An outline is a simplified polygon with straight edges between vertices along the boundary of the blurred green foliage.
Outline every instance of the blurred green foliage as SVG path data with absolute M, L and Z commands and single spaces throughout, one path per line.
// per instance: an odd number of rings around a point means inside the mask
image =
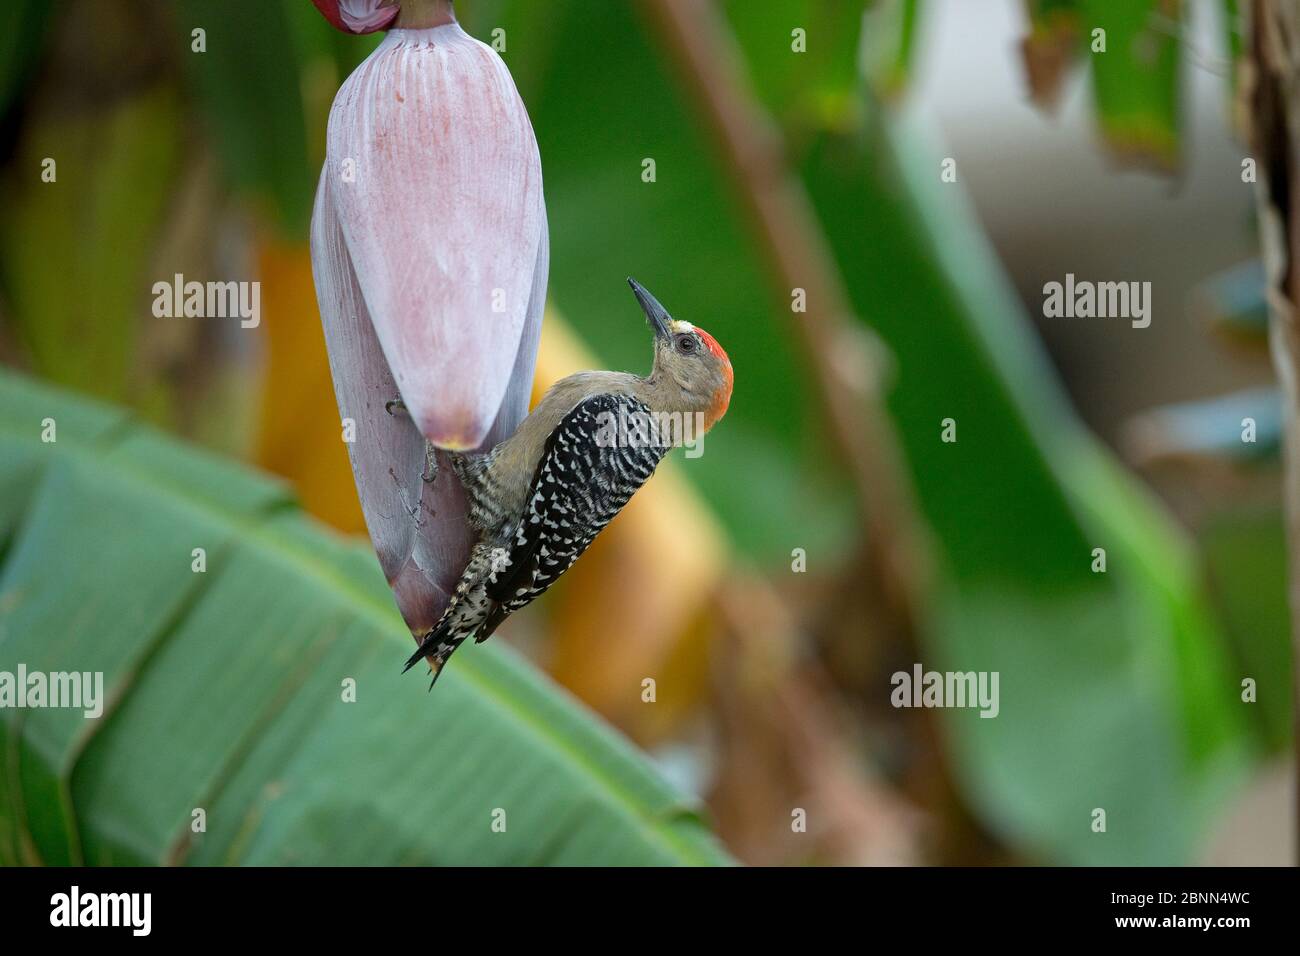
M 22 89 L 34 64 L 44 48 L 45 30 L 54 6 L 45 0 L 11 0 L 0 6 L 0 116 L 10 108 L 12 100 Z
M 145 428 L 120 411 L 87 403 L 3 372 L 0 387 L 0 664 L 5 671 L 103 671 L 108 712 L 90 724 L 77 709 L 4 709 L 0 716 L 0 752 L 12 755 L 0 775 L 0 863 L 123 864 L 182 862 L 213 864 L 663 864 L 728 862 L 690 804 L 669 789 L 628 745 L 554 690 L 499 643 L 482 648 L 440 682 L 436 696 L 414 693 L 397 665 L 410 643 L 368 546 L 337 538 L 296 511 L 283 487 Z M 195 807 L 205 811 L 206 832 L 191 832 Z M 41 441 L 46 419 L 56 423 L 56 442 Z M 196 546 L 205 549 L 203 573 L 194 573 Z
M 208 137 L 220 153 L 229 181 L 263 206 L 268 218 L 287 238 L 305 235 L 323 154 L 324 117 L 319 114 L 341 82 L 378 43 L 383 34 L 352 38 L 334 31 L 310 3 L 299 0 L 224 0 L 219 8 L 204 0 L 177 0 L 174 24 L 182 50 L 191 47 L 193 30 L 200 27 L 206 32 L 204 54 L 182 57 L 186 73 L 208 126 Z
M 945 711 L 957 760 L 977 802 L 1012 838 L 1057 858 L 1092 864 L 1185 861 L 1204 822 L 1205 803 L 1224 786 L 1223 766 L 1240 764 L 1242 723 L 1212 622 L 1198 593 L 1190 553 L 1160 513 L 1077 423 L 957 184 L 939 181 L 940 151 L 930 146 L 925 129 L 896 126 L 866 101 L 857 124 L 831 123 L 795 159 L 824 223 L 858 311 L 891 347 L 898 367 L 893 407 L 918 491 L 952 576 L 951 590 L 939 595 L 927 647 L 944 669 L 999 670 L 1009 710 L 991 722 L 967 713 Z M 1097 840 L 1085 823 L 1090 806 L 1104 806 L 1124 840 Z M 1092 573 L 1092 550 L 1103 546 L 1109 555 L 1106 574 Z M 938 440 L 944 418 L 957 421 L 957 443 Z M 1065 767 L 1051 753 L 1071 755 Z
M 132 400 L 162 421 L 173 421 L 171 403 L 160 383 L 147 377 L 141 305 L 150 301 L 142 292 L 152 285 L 151 267 L 166 207 L 176 188 L 181 154 L 181 104 L 175 91 L 156 87 L 119 103 L 104 112 L 42 117 L 29 127 L 10 182 L 5 216 L 0 224 L 0 274 L 14 318 L 14 329 L 33 364 L 52 380 L 103 398 Z M 44 159 L 55 160 L 58 179 L 52 184 L 40 179 Z
M 1160 0 L 1130 0 L 1121 4 L 1105 0 L 1082 0 L 1081 6 L 1086 33 L 1082 38 L 1088 51 L 1095 108 L 1102 131 L 1112 149 L 1124 157 L 1143 159 L 1171 169 L 1178 164 L 1179 134 L 1181 123 L 1181 68 L 1183 55 L 1181 4 Z M 1094 35 L 1096 30 L 1104 30 L 1104 52 L 1094 52 Z
M 1290 626 L 1287 598 L 1287 552 L 1283 516 L 1277 508 L 1230 507 L 1215 515 L 1198 536 L 1205 557 L 1209 587 L 1232 643 L 1239 679 L 1249 678 L 1255 682 L 1259 717 L 1256 723 L 1259 735 L 1270 750 L 1282 752 L 1292 741 L 1293 690 L 1291 680 L 1291 648 L 1277 636 L 1288 634 Z

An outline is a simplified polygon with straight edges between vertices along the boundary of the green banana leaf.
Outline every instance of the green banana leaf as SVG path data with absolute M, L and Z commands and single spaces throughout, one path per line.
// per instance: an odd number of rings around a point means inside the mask
M 1184 48 L 1191 49 L 1192 64 L 1218 70 L 1218 64 L 1194 62 L 1202 57 L 1183 36 L 1185 4 L 1180 0 L 1125 0 L 1024 0 L 1028 23 L 1022 63 L 1035 98 L 1045 105 L 1056 103 L 1062 84 L 1077 60 L 1087 61 L 1091 70 L 1093 106 L 1100 135 L 1116 160 L 1168 172 L 1178 168 Z M 1227 59 L 1222 61 L 1235 83 L 1233 65 L 1242 44 L 1234 0 L 1220 0 Z
M 729 862 L 690 802 L 670 790 L 632 748 L 498 642 L 464 651 L 431 695 L 421 675 L 398 673 L 411 644 L 368 547 L 335 536 L 302 515 L 279 485 L 144 427 L 126 415 L 3 372 L 0 376 L 0 671 L 101 671 L 106 705 L 98 720 L 72 709 L 0 708 L 0 862 L 63 864 L 719 864 Z M 195 571 L 196 548 L 204 549 L 205 569 Z M 55 441 L 41 441 L 52 421 Z
M 1183 55 L 1181 3 L 1169 3 L 1164 0 L 1130 0 L 1121 4 L 1103 0 L 1082 0 L 1081 6 L 1087 33 L 1082 39 L 1087 46 L 1092 72 L 1092 85 L 1098 124 L 1111 150 L 1122 160 L 1136 161 L 1171 170 L 1179 165 L 1179 135 L 1182 114 L 1180 74 Z M 1095 30 L 1105 30 L 1105 52 L 1093 52 L 1092 39 Z
M 1184 46 L 1184 2 L 1163 0 L 1026 0 L 1030 49 L 1025 50 L 1029 61 L 1039 63 L 1039 75 L 1026 63 L 1031 83 L 1047 101 L 1054 100 L 1053 90 L 1077 59 L 1089 63 L 1095 116 L 1101 136 L 1114 156 L 1121 161 L 1171 171 L 1178 167 L 1182 88 L 1180 83 Z M 1225 36 L 1231 56 L 1240 49 L 1233 0 L 1224 0 Z

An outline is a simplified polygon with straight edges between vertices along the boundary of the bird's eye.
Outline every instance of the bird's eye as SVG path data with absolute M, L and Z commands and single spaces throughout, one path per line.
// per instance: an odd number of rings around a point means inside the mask
M 684 354 L 689 354 L 695 351 L 697 343 L 693 335 L 686 334 L 678 336 L 677 342 L 677 346 L 680 352 Z

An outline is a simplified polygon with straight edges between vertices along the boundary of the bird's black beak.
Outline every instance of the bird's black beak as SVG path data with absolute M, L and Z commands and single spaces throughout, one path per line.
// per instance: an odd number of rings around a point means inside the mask
M 672 320 L 668 312 L 655 298 L 652 294 L 630 276 L 627 280 L 644 312 L 657 338 L 666 338 L 670 335 L 669 324 Z

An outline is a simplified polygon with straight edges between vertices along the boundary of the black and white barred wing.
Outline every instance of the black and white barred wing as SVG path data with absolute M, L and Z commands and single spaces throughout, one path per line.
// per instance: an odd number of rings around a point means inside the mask
M 647 406 L 628 395 L 604 394 L 589 397 L 570 410 L 550 437 L 535 474 L 524 516 L 499 561 L 486 591 L 498 605 L 479 639 L 489 634 L 505 616 L 536 598 L 570 567 L 651 475 L 668 450 L 660 438 L 660 428 Z

